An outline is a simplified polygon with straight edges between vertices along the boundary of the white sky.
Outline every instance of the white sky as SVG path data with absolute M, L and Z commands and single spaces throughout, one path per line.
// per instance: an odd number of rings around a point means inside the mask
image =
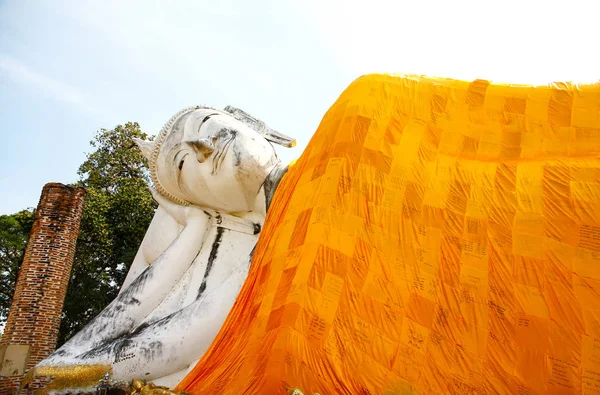
M 362 74 L 373 72 L 425 74 L 466 79 L 485 78 L 506 82 L 539 84 L 561 80 L 590 82 L 600 79 L 599 27 L 596 0 L 548 1 L 527 0 L 467 1 L 307 0 L 303 1 L 265 0 L 188 0 L 88 1 L 0 0 L 0 131 L 3 142 L 0 147 L 0 214 L 13 213 L 23 208 L 36 206 L 43 184 L 53 181 L 66 183 L 76 181 L 76 170 L 90 150 L 89 142 L 96 130 L 136 120 L 147 133 L 154 134 L 178 109 L 195 104 L 234 105 L 254 114 L 275 128 L 298 139 L 297 149 L 280 151 L 285 162 L 299 156 L 325 112 L 346 86 Z

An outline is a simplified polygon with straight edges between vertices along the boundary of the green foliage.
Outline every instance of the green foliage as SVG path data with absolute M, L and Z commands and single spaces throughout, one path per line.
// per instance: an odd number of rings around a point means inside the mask
M 5 323 L 13 296 L 18 273 L 22 263 L 30 230 L 34 221 L 34 209 L 27 209 L 11 215 L 0 215 L 0 323 Z
M 87 192 L 72 271 L 62 316 L 59 337 L 59 346 L 76 333 L 109 304 L 117 294 L 153 216 L 156 205 L 148 189 L 150 180 L 146 160 L 133 142 L 133 137 L 148 139 L 137 123 L 127 123 L 110 130 L 100 129 L 90 143 L 93 150 L 78 170 L 79 180 L 75 185 L 85 187 Z M 0 324 L 5 322 L 12 299 L 19 269 L 22 262 L 31 227 L 35 218 L 34 211 L 30 209 L 11 215 L 0 215 Z
M 87 193 L 71 277 L 63 311 L 59 336 L 59 345 L 64 343 L 111 302 L 117 294 L 137 251 L 154 213 L 155 204 L 148 189 L 149 179 L 146 160 L 133 143 L 132 137 L 148 138 L 137 123 L 128 123 L 109 130 L 101 129 L 90 143 L 95 151 L 87 155 L 87 159 L 80 167 L 78 172 L 80 179 L 76 185 L 86 187 Z

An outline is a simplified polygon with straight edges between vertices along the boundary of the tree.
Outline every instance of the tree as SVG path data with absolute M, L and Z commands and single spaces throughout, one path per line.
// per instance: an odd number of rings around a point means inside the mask
M 5 324 L 9 309 L 12 301 L 19 270 L 21 266 L 30 232 L 34 219 L 34 210 L 30 208 L 11 215 L 0 215 L 0 324 Z
M 59 346 L 82 328 L 116 297 L 152 218 L 156 206 L 148 189 L 150 181 L 146 160 L 133 143 L 133 137 L 149 139 L 137 123 L 126 123 L 111 130 L 101 129 L 90 143 L 95 150 L 89 154 L 78 170 L 79 180 L 74 186 L 84 186 L 87 191 L 71 276 L 63 310 L 59 335 Z M 0 325 L 5 322 L 11 304 L 18 273 L 22 263 L 30 230 L 34 220 L 34 209 L 27 209 L 15 214 L 0 216 Z
M 133 143 L 132 137 L 147 139 L 147 135 L 140 130 L 139 123 L 130 123 L 119 125 L 111 130 L 101 129 L 90 143 L 95 151 L 87 155 L 85 162 L 78 168 L 79 180 L 75 185 L 86 187 L 87 193 L 72 271 L 62 316 L 59 337 L 59 346 L 80 330 L 115 298 L 131 264 L 153 216 L 156 205 L 148 189 L 150 181 L 146 160 Z

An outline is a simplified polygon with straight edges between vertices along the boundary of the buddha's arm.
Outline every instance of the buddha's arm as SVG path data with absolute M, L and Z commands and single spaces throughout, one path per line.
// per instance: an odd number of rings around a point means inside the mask
M 181 232 L 159 258 L 134 279 L 129 286 L 118 295 L 116 299 L 95 318 L 82 330 L 51 356 L 46 362 L 52 363 L 54 359 L 63 360 L 83 351 L 97 346 L 128 332 L 141 322 L 164 298 L 177 283 L 199 252 L 202 245 L 209 218 L 201 209 L 194 207 L 187 207 L 182 209 L 174 216 L 170 211 L 169 214 L 185 224 Z M 173 203 L 164 202 L 167 207 Z
M 163 206 L 159 206 L 155 213 L 136 255 L 119 293 L 121 293 L 153 262 L 167 249 L 179 234 L 183 227 L 172 217 L 168 213 Z
M 101 346 L 77 356 L 78 363 L 113 363 L 113 379 L 118 380 L 127 380 L 131 377 L 158 378 L 186 368 L 204 354 L 221 328 L 235 301 L 246 278 L 250 256 L 247 261 L 238 262 L 232 273 L 217 289 L 205 295 L 183 309 L 176 312 L 135 332 L 124 336 L 107 346 Z M 137 358 L 123 358 L 124 355 L 135 355 Z M 143 357 L 143 363 L 138 359 Z

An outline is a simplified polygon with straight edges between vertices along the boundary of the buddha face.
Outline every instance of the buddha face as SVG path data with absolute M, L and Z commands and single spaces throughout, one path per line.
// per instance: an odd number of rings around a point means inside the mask
M 253 124 L 239 120 L 227 112 L 213 109 L 199 108 L 180 116 L 172 125 L 165 140 L 161 145 L 155 160 L 155 176 L 166 191 L 178 198 L 196 205 L 233 213 L 251 211 L 263 182 L 270 172 L 279 162 L 274 148 L 266 138 L 253 128 Z

